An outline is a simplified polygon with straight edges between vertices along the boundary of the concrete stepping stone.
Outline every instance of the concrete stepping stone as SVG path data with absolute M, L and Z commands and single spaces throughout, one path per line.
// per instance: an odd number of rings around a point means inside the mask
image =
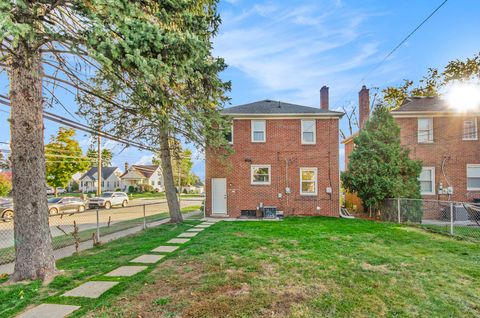
M 61 296 L 76 297 L 97 298 L 105 292 L 119 283 L 120 282 L 100 281 L 89 281 L 69 291 Z
M 147 266 L 122 266 L 106 274 L 105 276 L 114 277 L 129 277 L 134 275 L 148 268 Z
M 170 240 L 166 243 L 173 244 L 183 244 L 191 240 L 189 239 L 179 238 L 175 238 Z
M 200 232 L 204 230 L 204 228 L 191 228 L 193 229 L 188 229 L 187 232 Z
M 181 233 L 181 234 L 177 236 L 180 238 L 190 238 L 195 236 L 199 233 L 195 232 L 186 232 L 185 233 Z
M 160 246 L 152 250 L 153 252 L 168 253 L 172 252 L 178 249 L 180 247 L 178 246 Z
M 46 317 L 53 318 L 61 318 L 65 317 L 76 310 L 80 308 L 80 306 L 65 305 L 53 304 L 42 304 L 33 308 L 28 310 L 22 314 L 18 315 L 17 318 L 42 318 Z
M 212 225 L 200 224 L 194 227 L 195 228 L 207 228 L 211 226 Z
M 201 225 L 213 225 L 216 223 L 214 222 L 205 222 L 201 223 Z
M 154 255 L 144 254 L 130 261 L 130 262 L 134 263 L 138 263 L 153 264 L 157 262 L 165 256 L 163 255 Z

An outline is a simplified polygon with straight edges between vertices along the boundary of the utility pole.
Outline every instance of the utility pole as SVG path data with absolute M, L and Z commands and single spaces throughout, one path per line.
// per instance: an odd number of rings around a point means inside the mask
M 102 164 L 101 145 L 100 126 L 99 124 L 97 139 L 98 164 L 97 169 L 97 177 L 98 175 L 97 182 L 97 196 L 100 196 L 102 193 L 102 183 L 101 185 L 102 179 Z

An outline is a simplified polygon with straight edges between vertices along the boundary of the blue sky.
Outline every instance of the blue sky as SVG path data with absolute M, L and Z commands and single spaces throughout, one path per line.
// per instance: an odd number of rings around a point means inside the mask
M 358 92 L 362 84 L 372 87 L 382 87 L 399 84 L 404 78 L 417 80 L 425 74 L 428 67 L 442 68 L 449 60 L 470 57 L 480 51 L 480 20 L 478 16 L 480 1 L 470 0 L 451 0 L 406 43 L 378 69 L 360 84 L 360 80 L 375 65 L 442 1 L 438 0 L 407 1 L 379 0 L 266 1 L 222 0 L 219 9 L 223 21 L 218 35 L 214 40 L 214 54 L 225 58 L 229 67 L 222 75 L 223 79 L 232 81 L 231 106 L 267 98 L 318 107 L 320 86 L 326 85 L 330 87 L 330 108 L 336 109 L 343 105 L 356 105 Z M 148 163 L 152 155 L 133 148 L 122 151 L 122 146 L 107 141 L 106 147 L 112 148 L 115 155 L 114 163 L 122 168 L 125 161 L 131 163 Z M 0 111 L 0 142 L 9 141 L 8 114 Z M 204 174 L 204 165 L 200 151 L 193 151 L 196 155 L 194 171 L 203 178 Z M 46 121 L 45 139 L 57 131 L 59 125 Z M 79 131 L 77 138 L 85 149 L 90 145 L 89 137 Z M 77 106 L 71 97 L 62 95 L 62 99 L 70 110 L 75 111 Z M 3 73 L 0 77 L 0 92 L 8 92 L 8 80 Z M 51 111 L 70 117 L 58 105 Z M 6 107 L 0 106 L 0 110 L 9 111 Z M 344 149 L 340 149 L 341 163 Z

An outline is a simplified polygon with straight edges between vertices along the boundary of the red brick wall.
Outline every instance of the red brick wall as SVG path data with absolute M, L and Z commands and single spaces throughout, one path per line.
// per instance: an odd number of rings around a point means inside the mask
M 467 164 L 480 164 L 480 141 L 463 141 L 463 123 L 464 117 L 433 117 L 434 142 L 430 144 L 417 143 L 417 118 L 396 118 L 397 123 L 401 126 L 401 144 L 411 150 L 410 157 L 414 159 L 422 160 L 424 167 L 435 167 L 435 181 L 436 195 L 424 195 L 424 199 L 433 199 L 448 200 L 448 195 L 444 194 L 438 195 L 438 188 L 441 181 L 445 189 L 447 186 L 447 178 L 453 188 L 453 194 L 449 199 L 457 201 L 471 201 L 475 198 L 480 198 L 480 191 L 467 191 Z M 442 161 L 444 161 L 444 166 L 442 172 Z M 479 118 L 477 118 L 477 123 L 480 123 Z
M 234 124 L 234 153 L 223 162 L 214 150 L 206 150 L 206 214 L 211 215 L 211 178 L 227 178 L 227 210 L 230 217 L 239 217 L 241 210 L 255 210 L 259 203 L 275 206 L 286 215 L 315 215 L 338 216 L 339 206 L 339 162 L 338 119 L 316 119 L 316 145 L 301 145 L 301 119 L 266 119 L 266 143 L 251 143 L 251 121 L 247 119 L 235 119 Z M 300 167 L 318 167 L 317 196 L 300 196 Z M 250 173 L 252 164 L 271 164 L 271 185 L 251 185 Z M 332 188 L 332 194 L 325 193 L 327 186 Z M 285 194 L 285 187 L 290 187 L 291 193 Z M 281 198 L 277 197 L 280 192 Z

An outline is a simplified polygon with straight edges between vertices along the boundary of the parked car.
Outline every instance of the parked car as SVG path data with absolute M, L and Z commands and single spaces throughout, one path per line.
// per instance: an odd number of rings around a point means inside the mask
M 0 199 L 0 217 L 4 220 L 2 221 L 7 221 L 13 218 L 14 215 L 13 204 L 12 200 L 8 199 L 2 199 L 4 198 Z
M 65 212 L 81 212 L 85 211 L 86 207 L 85 202 L 79 198 L 75 197 L 56 197 L 48 199 L 48 208 L 49 214 L 53 214 Z
M 55 194 L 54 189 L 53 187 L 47 187 L 47 195 L 53 195 Z M 66 189 L 62 188 L 58 187 L 60 188 L 57 188 L 57 194 L 63 194 L 67 192 Z
M 95 197 L 90 199 L 89 202 L 89 208 L 105 207 L 103 208 L 108 209 L 109 209 L 113 206 L 120 205 L 124 207 L 128 205 L 129 201 L 128 195 L 124 192 L 105 192 L 99 197 Z
M 53 187 L 47 187 L 46 194 L 48 195 L 52 195 L 54 194 L 54 190 Z
M 59 188 L 61 187 L 57 188 L 57 194 L 65 194 L 67 192 L 65 188 Z

